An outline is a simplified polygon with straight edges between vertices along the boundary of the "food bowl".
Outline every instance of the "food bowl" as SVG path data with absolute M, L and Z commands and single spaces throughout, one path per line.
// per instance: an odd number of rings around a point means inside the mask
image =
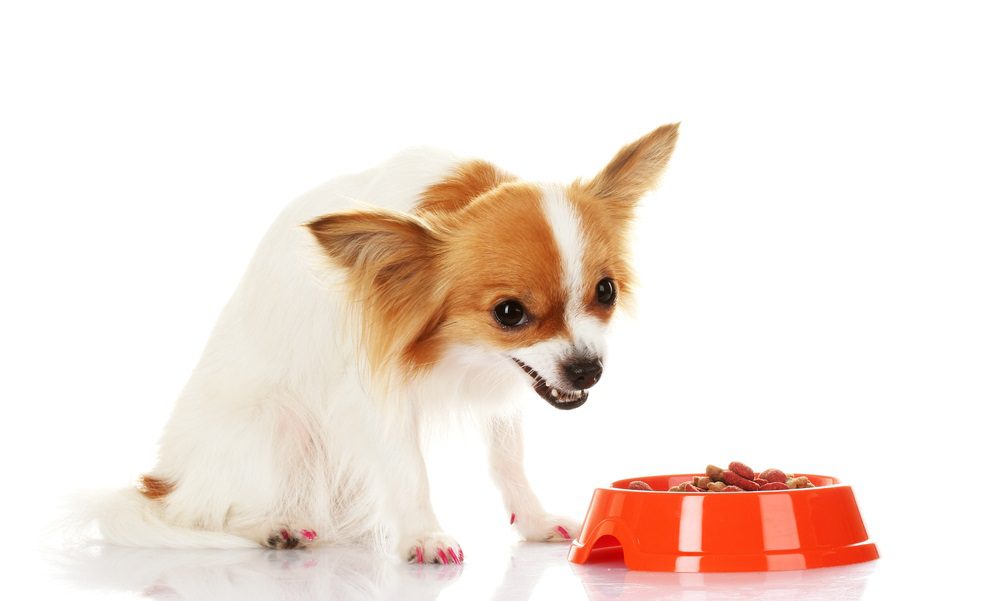
M 613 482 L 610 488 L 596 489 L 579 537 L 571 545 L 569 561 L 580 564 L 621 556 L 627 568 L 635 570 L 678 572 L 733 572 L 795 570 L 857 563 L 878 559 L 878 551 L 869 539 L 851 488 L 833 477 L 805 474 L 816 487 L 785 490 L 746 492 L 666 492 L 668 488 L 704 474 L 681 474 L 629 478 Z M 628 489 L 629 482 L 640 479 L 653 487 L 652 491 Z

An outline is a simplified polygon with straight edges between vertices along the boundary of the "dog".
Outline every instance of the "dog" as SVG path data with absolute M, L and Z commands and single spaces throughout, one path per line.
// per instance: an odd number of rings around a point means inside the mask
M 524 476 L 519 399 L 529 387 L 550 406 L 567 411 L 583 405 L 602 374 L 608 322 L 634 286 L 627 255 L 627 231 L 638 199 L 655 186 L 674 149 L 679 125 L 670 123 L 623 147 L 595 177 L 565 185 L 525 182 L 485 161 L 459 159 L 446 152 L 424 149 L 406 150 L 371 170 L 334 179 L 293 202 L 278 217 L 259 246 L 242 281 L 221 314 L 197 366 L 178 399 L 161 440 L 157 465 L 134 487 L 120 490 L 99 504 L 97 521 L 105 540 L 122 545 L 185 548 L 299 548 L 327 543 L 368 543 L 413 563 L 463 563 L 464 551 L 441 527 L 431 507 L 420 436 L 427 424 L 456 412 L 471 415 L 482 429 L 488 448 L 490 468 L 516 531 L 529 541 L 565 541 L 579 534 L 578 522 L 546 512 Z

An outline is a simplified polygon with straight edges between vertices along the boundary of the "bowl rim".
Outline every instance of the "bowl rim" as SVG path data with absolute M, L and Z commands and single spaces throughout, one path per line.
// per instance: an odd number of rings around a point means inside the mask
M 681 473 L 679 474 L 667 474 L 649 475 L 641 477 L 623 478 L 613 481 L 611 485 L 596 488 L 595 491 L 602 491 L 651 494 L 665 494 L 676 495 L 680 494 L 695 495 L 706 495 L 719 496 L 720 493 L 708 491 L 703 492 L 651 490 L 643 490 L 614 487 L 614 482 L 642 480 L 646 478 L 655 478 L 685 476 L 705 476 L 705 473 Z M 833 476 L 798 472 L 791 472 L 798 476 L 828 478 L 834 481 L 831 485 L 819 485 L 809 488 L 771 490 L 741 491 L 747 493 L 767 494 L 772 493 L 793 493 L 826 489 L 850 487 L 850 485 Z

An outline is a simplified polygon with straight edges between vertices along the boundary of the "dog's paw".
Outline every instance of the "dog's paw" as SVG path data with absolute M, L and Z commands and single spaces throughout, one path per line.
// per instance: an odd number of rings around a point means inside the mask
M 287 527 L 280 527 L 270 532 L 262 545 L 271 549 L 299 549 L 308 547 L 317 540 L 318 536 L 314 529 L 303 528 L 295 529 Z
M 535 516 L 530 515 L 512 514 L 511 522 L 524 539 L 528 541 L 545 542 L 567 542 L 579 536 L 581 528 L 581 524 L 575 520 L 565 517 L 546 514 L 542 514 Z
M 410 563 L 460 564 L 464 563 L 464 553 L 457 541 L 441 532 L 430 532 L 414 537 L 402 545 L 402 557 Z

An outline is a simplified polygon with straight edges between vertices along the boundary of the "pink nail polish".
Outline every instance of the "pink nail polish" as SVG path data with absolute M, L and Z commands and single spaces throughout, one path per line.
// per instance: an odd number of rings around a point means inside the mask
M 280 536 L 281 536 L 283 540 L 288 541 L 290 538 L 290 533 L 286 530 L 282 529 L 280 532 Z
M 417 546 L 415 550 L 417 562 L 423 564 L 424 562 L 424 553 L 422 547 Z
M 460 546 L 459 548 L 459 560 L 460 562 L 464 562 L 464 552 Z
M 312 541 L 316 539 L 317 535 L 315 531 L 307 529 L 303 529 L 301 532 L 302 536 L 308 540 L 308 541 Z
M 448 559 L 443 550 L 439 549 L 438 550 L 437 552 L 442 564 L 446 564 L 448 563 Z
M 555 528 L 557 532 L 559 532 L 565 539 L 569 540 L 570 538 L 568 532 L 565 528 L 561 526 L 558 526 Z
M 517 516 L 513 513 L 511 513 L 510 520 L 510 524 L 514 524 L 516 517 Z
M 455 552 L 453 548 L 449 547 L 448 549 L 448 553 L 452 560 L 457 564 L 460 562 L 458 555 Z

